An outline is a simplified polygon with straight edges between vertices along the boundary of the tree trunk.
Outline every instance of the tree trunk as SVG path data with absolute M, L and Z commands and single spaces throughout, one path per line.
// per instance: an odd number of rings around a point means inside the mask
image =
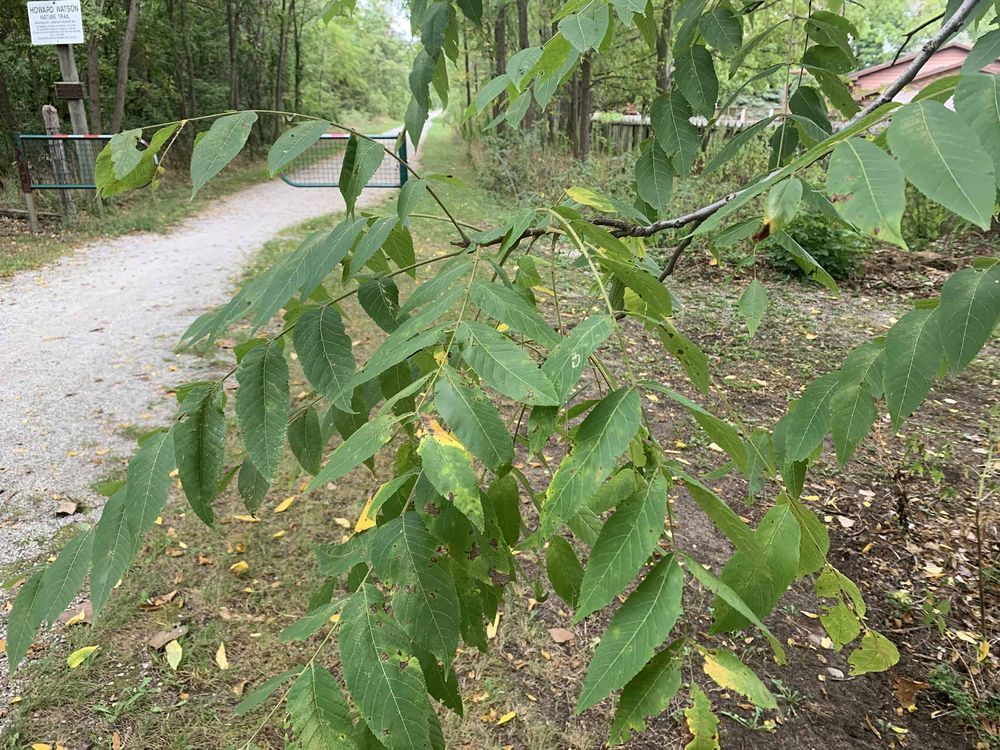
M 494 27 L 494 74 L 498 76 L 505 73 L 507 61 L 507 32 L 506 25 L 507 9 L 506 2 L 502 2 L 497 8 L 497 16 Z M 499 116 L 504 97 L 500 96 L 494 101 L 493 110 L 494 118 Z M 497 127 L 498 133 L 501 128 Z
M 528 0 L 517 0 L 518 30 L 519 49 L 524 50 L 530 46 L 529 29 L 528 23 L 529 19 L 528 14 Z M 535 103 L 532 98 L 523 120 L 523 127 L 530 128 L 535 119 Z
M 228 105 L 230 109 L 239 109 L 239 83 L 238 52 L 240 15 L 240 8 L 236 0 L 226 0 L 226 14 L 228 41 L 228 75 L 229 79 L 228 94 Z
M 279 35 L 275 75 L 274 102 L 273 109 L 280 111 L 284 109 L 284 71 L 287 55 L 287 25 L 286 0 L 282 0 L 281 11 L 279 22 Z M 281 122 L 281 116 L 274 116 L 273 139 L 277 138 Z M 294 15 L 294 8 L 295 0 L 291 0 L 290 12 Z
M 292 13 L 293 29 L 294 51 L 294 69 L 293 73 L 294 87 L 294 108 L 296 112 L 301 111 L 301 86 L 303 69 L 302 48 L 302 39 L 304 20 L 294 12 Z M 307 4 L 303 2 L 303 17 L 308 10 Z
M 672 0 L 666 0 L 663 6 L 662 21 L 656 44 L 656 80 L 658 93 L 667 93 L 671 84 L 670 40 L 672 17 Z
M 591 53 L 589 52 L 584 55 L 580 65 L 580 73 L 578 107 L 578 134 L 577 155 L 580 160 L 585 161 L 589 156 L 590 147 L 591 115 Z
M 7 84 L 3 68 L 0 66 L 0 123 L 12 153 L 14 146 L 11 134 L 15 128 L 14 112 L 9 95 Z
M 463 48 L 464 60 L 465 80 L 466 102 L 467 109 L 471 107 L 472 101 L 471 91 L 472 89 L 472 83 L 470 75 L 470 61 L 468 45 L 468 34 L 466 25 L 463 21 Z
M 115 100 L 111 128 L 112 132 L 119 132 L 124 121 L 129 69 L 129 63 L 137 26 L 140 9 L 140 0 L 129 0 L 125 29 L 119 53 L 117 72 Z
M 102 133 L 102 117 L 100 83 L 100 39 L 96 33 L 91 32 L 87 42 L 86 52 L 87 56 L 88 122 L 91 133 Z M 101 0 L 97 8 L 98 14 L 103 14 L 104 1 Z

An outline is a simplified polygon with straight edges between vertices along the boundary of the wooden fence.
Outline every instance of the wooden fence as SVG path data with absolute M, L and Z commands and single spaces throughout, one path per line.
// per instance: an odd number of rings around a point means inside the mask
M 591 142 L 593 150 L 611 154 L 621 154 L 638 149 L 644 140 L 653 136 L 648 117 L 639 115 L 625 115 L 620 119 L 610 122 L 594 119 L 591 123 Z M 712 127 L 717 130 L 736 131 L 748 127 L 763 118 L 773 115 L 776 109 L 767 109 L 732 108 L 719 114 L 713 122 Z M 704 130 L 709 124 L 707 119 L 702 116 L 691 117 L 691 122 L 700 130 Z

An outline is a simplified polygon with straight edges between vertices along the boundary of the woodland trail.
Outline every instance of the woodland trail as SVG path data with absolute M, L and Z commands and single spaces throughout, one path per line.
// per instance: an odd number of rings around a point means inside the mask
M 174 350 L 182 333 L 198 315 L 226 301 L 245 264 L 265 243 L 283 230 L 312 218 L 346 210 L 338 189 L 295 189 L 277 179 L 251 187 L 213 203 L 162 234 L 142 233 L 91 243 L 44 269 L 22 273 L 0 284 L 0 578 L 18 571 L 18 564 L 48 552 L 59 529 L 70 523 L 97 520 L 103 500 L 94 490 L 94 484 L 111 473 L 122 473 L 136 435 L 163 424 L 174 407 L 172 387 L 207 374 L 204 359 Z M 393 190 L 368 189 L 358 199 L 358 207 L 375 206 L 395 195 Z M 61 501 L 79 502 L 80 513 L 64 516 L 56 515 Z M 0 639 L 5 629 L 0 617 Z

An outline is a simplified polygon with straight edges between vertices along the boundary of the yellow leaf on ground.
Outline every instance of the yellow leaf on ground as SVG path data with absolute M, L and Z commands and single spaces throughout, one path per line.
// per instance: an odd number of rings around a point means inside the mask
M 334 523 L 343 528 L 348 529 L 352 526 L 348 519 L 340 517 L 334 517 Z
M 31 746 L 32 750 L 53 750 L 52 745 L 45 743 L 33 743 Z
M 215 655 L 215 660 L 221 671 L 222 670 L 228 670 L 230 666 L 227 656 L 224 641 L 219 646 Z
M 275 507 L 273 513 L 282 513 L 288 510 L 292 505 L 296 499 L 297 496 L 293 495 L 288 497 Z
M 495 723 L 499 726 L 504 724 L 512 720 L 517 717 L 516 711 L 511 711 L 500 717 L 500 719 Z
M 6 640 L 4 639 L 0 639 L 0 654 L 1 654 L 5 653 L 6 649 Z
M 244 514 L 233 515 L 234 520 L 242 521 L 249 523 L 257 523 L 261 520 L 256 516 Z
M 231 572 L 238 574 L 245 572 L 249 569 L 249 565 L 246 561 L 242 560 L 231 565 L 230 568 Z
M 359 533 L 376 526 L 376 521 L 368 515 L 371 507 L 374 496 L 373 494 L 367 501 L 361 512 L 354 529 L 356 533 Z
M 183 649 L 177 640 L 173 640 L 166 645 L 165 650 L 167 662 L 171 669 L 175 671 L 178 667 L 183 656 Z
M 94 653 L 99 647 L 97 646 L 88 646 L 79 649 L 70 654 L 67 659 L 67 663 L 70 669 L 74 669 L 78 667 Z

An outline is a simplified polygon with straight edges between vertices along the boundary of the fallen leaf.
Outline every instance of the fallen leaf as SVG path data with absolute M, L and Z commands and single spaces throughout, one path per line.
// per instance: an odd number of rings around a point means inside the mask
M 215 660 L 220 669 L 224 671 L 230 669 L 230 664 L 228 660 L 224 642 L 221 642 L 215 655 Z
M 296 499 L 297 496 L 293 495 L 288 497 L 275 507 L 273 513 L 282 513 L 288 510 L 292 505 Z
M 121 750 L 122 745 L 122 741 L 120 733 L 116 729 L 112 734 L 112 750 Z
M 487 624 L 486 631 L 488 639 L 494 639 L 497 635 L 501 614 L 500 610 L 498 610 L 492 623 Z
M 233 519 L 236 520 L 249 523 L 258 523 L 261 519 L 255 516 L 251 515 L 243 514 L 235 515 L 234 514 Z
M 71 653 L 67 659 L 67 663 L 70 669 L 74 669 L 78 667 L 92 655 L 100 647 L 96 646 L 86 646 Z
M 89 610 L 82 606 L 77 612 L 65 620 L 64 626 L 68 627 L 76 624 L 87 623 L 92 623 L 92 609 Z
M 155 610 L 171 602 L 176 596 L 179 590 L 175 589 L 167 593 L 156 597 L 151 598 L 141 605 L 141 608 L 147 610 Z
M 198 565 L 205 566 L 210 565 L 214 565 L 214 560 L 208 556 L 199 552 L 197 560 Z
M 916 710 L 915 697 L 918 692 L 929 687 L 928 683 L 909 679 L 902 677 L 894 677 L 892 681 L 896 695 L 901 707 L 911 712 Z
M 564 643 L 575 639 L 575 634 L 571 631 L 567 629 L 559 627 L 554 628 L 549 628 L 548 631 L 553 641 L 557 643 Z
M 0 654 L 1 654 L 5 653 L 6 649 L 6 640 L 4 639 L 0 639 Z
M 52 745 L 44 743 L 34 743 L 30 746 L 32 750 L 53 750 Z
M 249 565 L 244 559 L 235 563 L 230 566 L 230 570 L 235 574 L 241 574 L 249 570 Z
M 516 711 L 510 711 L 499 718 L 495 725 L 499 726 L 504 724 L 514 719 L 517 715 Z
M 154 635 L 147 640 L 147 644 L 155 650 L 159 650 L 163 648 L 169 643 L 182 637 L 188 633 L 188 626 L 179 626 L 172 629 L 160 632 Z
M 167 662 L 171 669 L 175 671 L 179 665 L 183 656 L 183 649 L 177 640 L 173 640 L 166 644 L 165 650 Z
M 349 520 L 345 518 L 339 517 L 334 517 L 334 523 L 343 528 L 350 528 L 351 524 Z

